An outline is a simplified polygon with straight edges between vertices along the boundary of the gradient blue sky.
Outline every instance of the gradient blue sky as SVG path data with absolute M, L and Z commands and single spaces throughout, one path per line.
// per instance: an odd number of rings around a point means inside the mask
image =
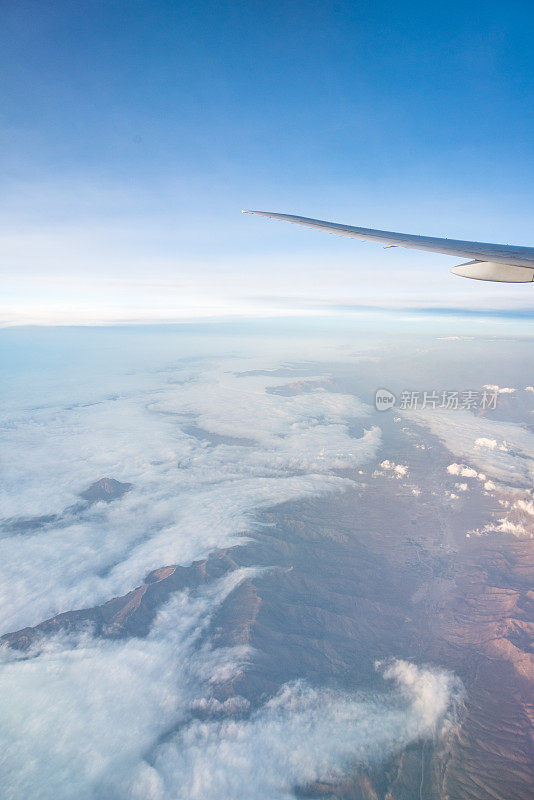
M 474 283 L 448 274 L 457 260 L 442 256 L 381 248 L 239 214 L 241 208 L 261 208 L 407 232 L 534 245 L 534 6 L 526 0 L 434 3 L 412 2 L 141 2 L 135 1 L 7 2 L 0 9 L 2 216 L 0 225 L 3 298 L 0 320 L 4 323 L 176 319 L 217 314 L 262 314 L 313 313 L 347 305 L 438 306 L 532 309 L 532 287 Z

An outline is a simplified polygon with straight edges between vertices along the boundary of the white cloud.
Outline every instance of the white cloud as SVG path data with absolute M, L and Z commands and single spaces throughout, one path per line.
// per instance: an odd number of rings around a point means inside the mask
M 500 387 L 494 384 L 484 385 L 483 389 L 500 394 L 511 394 L 515 392 L 515 388 L 507 387 Z
M 499 445 L 496 439 L 490 439 L 483 437 L 481 437 L 475 440 L 475 447 L 484 447 L 491 450 L 495 450 L 497 448 L 503 452 L 508 452 L 508 447 L 506 442 L 501 442 Z
M 534 463 L 530 455 L 534 452 L 534 434 L 520 424 L 499 421 L 485 417 L 480 417 L 463 410 L 426 409 L 405 411 L 401 412 L 413 422 L 423 425 L 431 430 L 455 456 L 473 464 L 485 475 L 503 482 L 511 484 L 531 483 L 534 478 Z M 493 449 L 484 446 L 475 447 L 475 442 L 481 439 L 485 441 L 494 441 L 502 443 Z M 450 474 L 462 474 L 456 472 Z
M 489 439 L 484 437 L 480 437 L 475 440 L 475 447 L 485 447 L 489 449 L 494 450 L 497 446 L 497 441 L 494 439 Z
M 505 516 L 499 518 L 472 532 L 478 535 L 497 532 L 498 533 L 511 534 L 519 538 L 534 538 L 534 503 L 530 493 L 515 489 L 512 487 L 500 486 L 500 493 L 505 492 L 504 496 L 497 496 L 498 503 L 505 511 Z M 484 484 L 485 491 L 494 491 L 498 488 L 493 482 L 489 481 Z
M 519 499 L 512 504 L 514 509 L 522 511 L 530 516 L 534 516 L 534 500 L 527 500 Z
M 483 535 L 489 533 L 498 533 L 511 534 L 519 538 L 534 538 L 534 534 L 531 527 L 527 526 L 521 522 L 515 522 L 505 517 L 500 519 L 495 523 L 489 523 L 482 528 L 471 532 L 477 535 Z
M 300 681 L 282 687 L 277 695 L 244 720 L 231 715 L 248 713 L 248 702 L 238 697 L 223 703 L 214 699 L 209 686 L 236 676 L 255 655 L 246 646 L 214 650 L 200 639 L 217 607 L 241 581 L 257 573 L 253 570 L 239 570 L 193 596 L 185 592 L 175 595 L 160 612 L 147 638 L 111 641 L 92 638 L 91 633 L 42 639 L 24 656 L 5 647 L 0 650 L 0 747 L 3 755 L 3 791 L 13 800 L 34 796 L 47 800 L 115 798 L 238 798 L 288 798 L 295 783 L 341 776 L 353 763 L 379 761 L 417 739 L 446 735 L 462 696 L 462 685 L 451 673 L 396 660 L 381 667 L 385 680 L 395 682 L 395 688 L 377 693 L 350 693 L 314 688 Z M 191 719 L 190 710 L 217 714 L 217 719 Z M 178 728 L 178 732 L 169 740 L 167 733 Z
M 289 397 L 267 392 L 267 388 L 295 380 L 255 374 L 239 377 L 234 374 L 236 360 L 226 359 L 218 366 L 185 367 L 146 375 L 119 396 L 112 393 L 84 401 L 84 392 L 66 407 L 56 402 L 23 414 L 16 409 L 6 426 L 2 451 L 11 457 L 4 462 L 3 503 L 6 517 L 54 513 L 77 501 L 77 493 L 103 474 L 134 484 L 131 491 L 110 505 L 99 504 L 81 518 L 20 535 L 9 533 L 0 540 L 0 601 L 2 605 L 2 632 L 34 624 L 61 611 L 98 604 L 139 584 L 148 571 L 168 563 L 187 564 L 217 548 L 237 543 L 240 532 L 253 529 L 260 509 L 286 501 L 343 490 L 350 483 L 332 474 L 333 470 L 353 468 L 375 457 L 380 443 L 380 431 L 375 425 L 356 439 L 348 433 L 351 421 L 365 418 L 369 408 L 351 395 L 316 390 Z M 246 447 L 229 439 L 215 446 L 186 432 L 193 423 L 210 434 L 250 441 Z
M 470 477 L 477 478 L 478 474 L 476 470 L 466 465 L 454 463 L 447 466 L 447 472 L 450 474 L 459 476 L 464 477 Z
M 26 797 L 95 799 L 104 796 L 129 796 L 124 790 L 130 775 L 169 726 L 178 724 L 187 714 L 190 703 L 201 682 L 197 673 L 197 662 L 207 671 L 226 670 L 233 673 L 242 668 L 244 654 L 241 650 L 212 652 L 198 648 L 198 641 L 213 612 L 233 588 L 255 570 L 241 570 L 233 573 L 195 598 L 183 593 L 175 596 L 159 614 L 153 629 L 146 638 L 115 641 L 96 639 L 89 633 L 77 636 L 58 636 L 38 642 L 32 651 L 23 657 L 5 647 L 0 650 L 0 745 L 3 760 L 2 783 L 4 797 L 22 799 Z
M 177 796 L 196 800 L 234 800 L 245 795 L 253 800 L 280 800 L 294 797 L 292 789 L 318 780 L 333 781 L 342 779 L 355 763 L 366 764 L 381 760 L 414 740 L 446 734 L 454 718 L 450 715 L 453 705 L 462 699 L 461 684 L 449 673 L 422 668 L 404 661 L 395 661 L 383 669 L 384 679 L 394 681 L 397 688 L 382 694 L 350 694 L 324 689 L 315 689 L 302 682 L 287 685 L 247 720 L 195 721 L 188 725 L 172 740 L 160 748 L 152 765 L 142 767 L 132 781 L 133 798 L 152 796 L 155 800 L 169 800 Z
M 381 462 L 380 467 L 385 470 L 390 470 L 394 473 L 397 478 L 404 477 L 408 474 L 409 470 L 408 465 L 398 464 L 387 459 Z
M 520 538 L 525 537 L 532 538 L 532 531 L 527 528 L 524 524 L 512 521 L 506 518 L 500 519 L 497 526 L 487 526 L 487 528 L 496 530 L 497 532 L 510 533 Z

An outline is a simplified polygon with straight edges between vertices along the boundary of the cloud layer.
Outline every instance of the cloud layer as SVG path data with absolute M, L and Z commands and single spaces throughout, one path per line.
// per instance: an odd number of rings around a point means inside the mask
M 21 533 L 5 526 L 0 538 L 0 599 L 2 606 L 2 632 L 33 624 L 60 611 L 97 604 L 138 585 L 150 570 L 172 563 L 186 564 L 224 546 L 235 544 L 258 523 L 261 509 L 283 502 L 341 492 L 352 482 L 338 473 L 378 459 L 382 431 L 369 423 L 370 409 L 352 395 L 326 390 L 311 381 L 305 392 L 290 378 L 268 373 L 278 362 L 258 357 L 248 362 L 227 358 L 185 363 L 130 378 L 119 391 L 80 388 L 76 393 L 4 414 L 4 450 L 12 457 L 4 462 L 3 503 L 6 518 L 61 514 L 61 521 Z M 173 800 L 291 797 L 293 787 L 320 779 L 337 780 L 358 765 L 377 762 L 413 741 L 446 735 L 463 692 L 460 683 L 448 672 L 396 660 L 377 666 L 384 680 L 376 692 L 343 692 L 298 681 L 286 685 L 257 709 L 240 696 L 221 700 L 215 690 L 247 668 L 256 655 L 246 647 L 213 648 L 208 635 L 210 621 L 222 603 L 243 579 L 261 579 L 258 569 L 239 570 L 196 593 L 177 593 L 159 613 L 148 636 L 118 641 L 98 639 L 92 631 L 41 639 L 25 656 L 5 648 L 0 653 L 0 752 L 3 794 L 10 800 L 49 798 Z M 88 485 L 104 474 L 132 484 L 132 490 L 110 504 L 98 503 L 77 516 L 65 511 Z M 408 466 L 387 460 L 380 465 L 386 474 L 406 479 Z M 351 435 L 356 420 L 361 435 Z M 283 392 L 267 391 L 284 384 Z
M 453 454 L 473 464 L 490 477 L 507 482 L 531 485 L 534 477 L 534 434 L 519 424 L 499 421 L 485 417 L 480 417 L 463 410 L 453 410 L 428 409 L 413 411 L 402 411 L 406 418 L 423 425 L 436 435 Z M 451 465 L 459 467 L 459 471 L 454 473 L 469 477 L 465 471 L 473 468 L 460 465 Z
M 214 650 L 200 640 L 213 612 L 238 583 L 255 572 L 241 569 L 193 598 L 185 592 L 174 597 L 161 612 L 147 638 L 102 642 L 90 634 L 42 640 L 25 659 L 5 649 L 0 677 L 0 740 L 4 796 L 14 800 L 30 797 L 91 800 L 107 796 L 150 800 L 230 798 L 290 798 L 294 787 L 320 779 L 336 781 L 357 765 L 378 762 L 415 740 L 447 735 L 463 693 L 461 684 L 451 673 L 396 660 L 378 666 L 386 682 L 380 691 L 352 694 L 308 685 L 301 681 L 282 686 L 277 695 L 247 716 L 248 703 L 238 698 L 223 705 L 211 697 L 213 687 L 237 674 L 254 654 L 242 647 Z M 204 711 L 202 719 L 190 714 L 198 708 Z
M 148 571 L 169 563 L 187 564 L 217 548 L 236 543 L 238 534 L 254 526 L 259 509 L 290 500 L 343 490 L 348 481 L 333 474 L 336 469 L 351 468 L 374 457 L 380 443 L 380 429 L 370 426 L 359 439 L 348 434 L 351 421 L 365 418 L 369 408 L 349 395 L 317 390 L 291 397 L 265 391 L 290 379 L 260 375 L 236 375 L 232 370 L 236 363 L 228 359 L 217 366 L 203 366 L 152 375 L 149 384 L 131 385 L 126 393 L 68 404 L 52 404 L 6 419 L 3 452 L 10 455 L 3 465 L 2 505 L 6 518 L 58 513 L 77 501 L 78 493 L 103 474 L 132 483 L 134 489 L 110 505 L 98 504 L 82 516 L 19 535 L 6 527 L 0 537 L 0 593 L 3 632 L 30 625 L 64 610 L 98 604 L 139 584 Z M 192 423 L 207 434 L 200 436 L 189 433 Z M 226 438 L 210 443 L 209 435 Z
M 444 734 L 453 719 L 449 714 L 462 696 L 462 685 L 449 673 L 418 667 L 405 661 L 395 661 L 382 671 L 385 678 L 394 682 L 394 688 L 375 694 L 362 693 L 355 695 L 324 689 L 315 689 L 302 682 L 285 685 L 276 696 L 245 721 L 206 722 L 195 720 L 159 751 L 153 766 L 140 771 L 132 786 L 132 797 L 151 797 L 158 800 L 169 800 L 173 797 L 231 800 L 241 797 L 245 791 L 248 797 L 275 800 L 294 797 L 292 789 L 320 780 L 332 782 L 343 779 L 355 766 L 381 761 L 413 741 Z

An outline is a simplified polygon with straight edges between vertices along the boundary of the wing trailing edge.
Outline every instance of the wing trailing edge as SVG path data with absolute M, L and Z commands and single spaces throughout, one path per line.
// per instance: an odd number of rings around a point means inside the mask
M 379 243 L 388 247 L 402 247 L 439 253 L 452 256 L 471 258 L 470 262 L 454 267 L 450 272 L 460 276 L 479 280 L 518 283 L 534 282 L 534 248 L 414 235 L 352 226 L 292 215 L 261 211 L 247 211 L 243 212 L 267 217 L 321 230 L 343 236 Z

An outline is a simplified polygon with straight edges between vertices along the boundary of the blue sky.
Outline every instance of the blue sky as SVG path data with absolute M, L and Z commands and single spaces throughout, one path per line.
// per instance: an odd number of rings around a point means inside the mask
M 167 320 L 223 314 L 258 315 L 312 313 L 342 305 L 441 306 L 518 309 L 532 306 L 531 287 L 487 285 L 450 276 L 455 260 L 430 254 L 391 250 L 240 215 L 242 207 L 264 208 L 369 226 L 471 239 L 534 245 L 534 124 L 534 10 L 528 1 L 432 4 L 416 2 L 134 2 L 27 2 L 5 3 L 1 11 L 2 161 L 2 279 L 5 289 L 2 322 L 81 322 Z

